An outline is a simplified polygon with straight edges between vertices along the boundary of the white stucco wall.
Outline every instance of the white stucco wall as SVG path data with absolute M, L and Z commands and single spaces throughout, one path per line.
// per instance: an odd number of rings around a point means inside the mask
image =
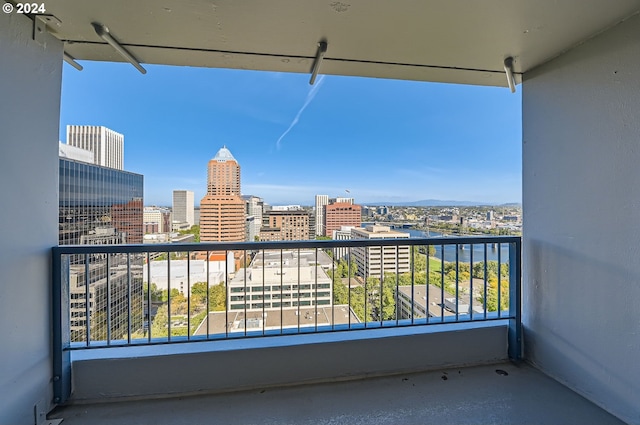
M 51 308 L 50 249 L 57 244 L 58 186 L 58 135 L 62 57 L 61 43 L 48 35 L 45 48 L 31 39 L 32 21 L 22 15 L 0 13 L 0 235 L 0 269 L 2 273 L 0 284 L 0 424 L 35 424 L 34 405 L 38 405 L 41 413 L 49 408 L 52 399 L 51 332 Z
M 640 424 L 640 232 L 640 210 L 640 20 L 637 15 L 523 76 L 523 97 L 524 304 L 523 309 L 525 351 L 527 358 L 547 373 L 627 422 Z

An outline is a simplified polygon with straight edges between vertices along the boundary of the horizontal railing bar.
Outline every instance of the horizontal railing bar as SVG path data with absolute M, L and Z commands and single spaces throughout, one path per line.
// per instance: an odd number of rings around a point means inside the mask
M 461 315 L 458 320 L 453 316 L 445 316 L 444 321 L 440 316 L 431 317 L 428 323 L 425 318 L 415 319 L 413 323 L 408 319 L 401 319 L 397 325 L 395 320 L 389 320 L 382 323 L 378 321 L 371 321 L 366 323 L 352 323 L 350 328 L 348 324 L 337 325 L 333 328 L 329 325 L 318 326 L 317 330 L 313 325 L 306 328 L 301 328 L 299 332 L 297 328 L 271 329 L 245 332 L 240 331 L 227 334 L 223 333 L 207 335 L 192 335 L 189 340 L 186 336 L 175 336 L 169 341 L 166 337 L 151 340 L 143 339 L 129 343 L 125 341 L 112 341 L 110 346 L 100 341 L 94 342 L 88 347 L 79 342 L 72 343 L 66 350 L 73 351 L 81 351 L 111 348 L 137 347 L 157 345 L 170 345 L 214 341 L 269 337 L 276 337 L 286 335 L 305 335 L 321 333 L 325 334 L 330 333 L 345 332 L 374 329 L 386 329 L 430 326 L 435 325 L 468 324 L 497 321 L 506 321 L 512 317 L 505 315 L 498 317 L 496 312 L 490 312 L 486 318 L 471 319 L 465 319 L 466 315 Z
M 53 247 L 53 255 L 104 253 L 135 253 L 158 252 L 182 252 L 240 250 L 252 251 L 278 249 L 319 248 L 319 249 L 380 246 L 406 246 L 488 244 L 511 243 L 520 244 L 521 240 L 519 236 L 465 236 L 461 237 L 410 238 L 402 239 L 369 239 L 282 241 L 250 242 L 236 242 L 232 243 L 218 242 L 159 244 L 94 245 L 69 245 Z

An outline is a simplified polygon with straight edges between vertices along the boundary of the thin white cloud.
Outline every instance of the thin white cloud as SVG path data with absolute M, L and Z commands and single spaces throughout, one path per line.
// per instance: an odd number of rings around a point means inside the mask
M 281 142 L 283 139 L 292 129 L 298 122 L 301 116 L 304 111 L 309 105 L 312 102 L 322 85 L 324 80 L 325 75 L 321 75 L 317 80 L 310 90 L 304 103 L 287 129 L 278 139 L 276 143 L 276 148 L 279 150 L 281 147 Z

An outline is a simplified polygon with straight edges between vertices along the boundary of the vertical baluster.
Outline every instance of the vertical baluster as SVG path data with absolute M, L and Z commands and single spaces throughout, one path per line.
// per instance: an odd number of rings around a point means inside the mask
M 283 323 L 284 317 L 283 313 L 284 295 L 283 284 L 284 286 L 284 272 L 283 268 L 284 264 L 283 255 L 283 249 L 280 249 L 280 334 L 284 333 L 283 332 Z M 263 283 L 264 286 L 264 280 Z
M 248 277 L 246 261 L 246 251 L 245 249 L 243 258 L 244 264 L 243 263 L 244 289 L 243 304 L 244 310 L 243 308 L 244 314 L 244 336 L 247 336 L 247 304 L 250 300 L 249 288 L 247 285 L 247 279 Z M 263 277 L 263 286 L 264 284 L 264 275 Z M 228 282 L 228 275 L 227 280 Z
M 329 305 L 331 306 L 331 329 L 334 330 L 335 328 L 335 305 L 333 297 L 333 291 L 329 291 L 331 297 Z M 332 256 L 333 260 L 332 264 L 333 266 L 333 270 L 334 270 L 332 275 L 333 277 L 332 279 L 335 283 L 335 267 L 336 249 L 332 247 Z M 331 287 L 333 288 L 333 283 L 332 281 Z
M 502 315 L 501 296 L 501 244 L 498 244 L 498 252 L 497 283 L 497 307 L 498 315 L 499 319 Z
M 314 286 L 315 290 L 314 292 L 315 300 L 314 305 L 315 303 L 315 330 L 317 333 L 318 327 L 318 275 L 317 271 L 318 265 L 318 249 L 316 246 L 315 253 L 315 258 L 314 273 L 313 271 L 314 277 Z
M 191 275 L 190 270 L 190 251 L 187 251 L 187 340 L 191 340 L 191 288 L 190 279 Z
M 441 323 L 444 322 L 444 305 L 445 301 L 444 288 L 445 284 L 444 279 L 445 274 L 444 271 L 445 246 L 443 243 L 441 246 Z
M 364 311 L 363 315 L 364 325 L 365 329 L 367 327 L 368 319 L 367 311 L 368 303 L 368 299 L 367 280 L 369 271 L 368 271 L 366 265 L 365 268 L 363 275 L 364 281 Z M 371 247 L 367 247 L 366 249 L 367 251 L 366 255 L 370 258 L 371 258 Z
M 206 307 L 205 305 L 206 313 L 206 329 L 207 339 L 211 338 L 210 337 L 210 257 L 211 253 L 207 249 L 206 254 L 206 294 L 205 299 Z M 228 319 L 226 310 L 228 302 L 227 299 L 227 295 L 225 292 L 225 316 L 224 321 L 225 331 L 227 328 L 227 323 Z M 225 255 L 224 262 L 226 268 L 227 259 Z M 225 281 L 225 288 L 229 287 L 228 286 L 228 282 Z
M 266 299 L 265 291 L 266 283 L 264 278 L 265 274 L 264 250 L 262 250 L 262 274 L 263 278 L 262 291 L 263 295 L 262 306 L 263 330 L 263 336 L 266 332 L 267 322 L 268 319 L 265 311 Z M 298 288 L 298 295 L 299 293 L 299 286 Z M 299 328 L 299 323 L 298 324 L 298 330 Z M 299 277 L 298 275 L 298 279 L 299 281 Z M 299 318 L 298 321 L 299 322 Z
M 85 307 L 85 311 L 86 319 L 85 321 L 86 341 L 87 348 L 90 344 L 90 339 L 91 335 L 90 328 L 90 318 L 91 314 L 90 309 L 90 271 L 89 254 L 84 254 L 85 270 L 85 300 L 86 298 Z
M 415 294 L 415 280 L 414 269 L 415 259 L 414 250 L 415 252 L 414 246 L 411 246 L 411 324 L 414 324 L 415 320 L 415 311 L 416 307 Z
M 455 317 L 455 321 L 458 322 L 459 320 L 459 252 L 461 245 L 457 244 L 455 246 L 455 304 L 456 308 Z
M 151 316 L 151 305 L 152 301 L 151 296 L 151 284 L 152 280 L 151 273 L 151 266 L 150 253 L 148 252 L 146 253 L 147 269 L 147 342 L 150 343 L 152 336 L 151 331 L 152 327 Z
M 107 298 L 106 315 L 107 337 L 107 345 L 111 345 L 111 294 L 110 279 L 111 275 L 110 270 L 110 262 L 111 254 L 106 254 L 106 284 Z
M 469 299 L 469 308 L 470 320 L 473 320 L 473 306 L 474 302 L 473 291 L 473 255 L 474 245 L 470 243 L 470 249 L 469 272 L 469 292 L 470 290 Z
M 347 260 L 349 272 L 348 273 L 348 285 L 347 289 L 348 301 L 348 307 L 347 311 L 348 317 L 348 329 L 351 329 L 351 277 L 352 279 L 351 272 L 351 247 L 347 247 L 348 261 Z
M 431 245 L 425 245 L 426 252 L 425 253 L 426 262 L 425 271 L 426 269 L 425 284 L 425 288 L 426 296 L 425 305 L 426 323 L 428 324 L 430 320 L 430 286 L 431 288 L 430 281 L 430 258 L 429 253 Z
M 395 285 L 394 302 L 395 318 L 396 326 L 400 325 L 399 324 L 399 247 L 396 255 L 395 276 L 396 274 Z M 411 265 L 412 273 L 414 268 L 413 263 L 413 256 L 412 261 Z M 413 250 L 414 246 L 411 246 L 410 248 L 413 255 Z
M 132 315 L 131 294 L 132 296 L 131 289 L 131 266 L 130 262 L 131 260 L 129 251 L 126 255 L 127 263 L 127 344 L 131 345 L 131 331 Z
M 264 276 L 265 276 L 265 251 L 263 248 L 262 253 L 262 270 L 263 282 L 262 286 L 263 290 L 263 296 L 265 293 L 265 288 L 266 284 Z M 263 297 L 263 335 L 266 331 L 267 323 L 268 318 L 265 311 L 266 300 L 264 296 Z M 299 287 L 298 289 L 298 294 L 299 292 Z M 270 302 L 271 304 L 271 299 Z
M 383 286 L 384 278 L 384 251 L 386 248 L 386 246 L 380 246 L 380 276 L 379 299 L 379 315 L 380 325 L 382 328 L 383 322 L 383 300 L 384 290 Z
M 486 321 L 487 317 L 488 304 L 487 301 L 487 269 L 488 271 L 487 264 L 487 244 L 484 244 L 484 262 L 483 266 L 484 270 L 483 269 L 484 287 L 484 318 Z

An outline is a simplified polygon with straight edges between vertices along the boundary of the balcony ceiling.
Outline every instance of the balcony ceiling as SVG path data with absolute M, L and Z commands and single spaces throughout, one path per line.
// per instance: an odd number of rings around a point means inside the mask
M 79 60 L 122 61 L 121 57 L 94 32 L 91 22 L 105 24 L 114 36 L 144 63 L 308 73 L 311 69 L 319 40 L 327 40 L 328 48 L 319 73 L 500 86 L 506 86 L 502 60 L 510 55 L 515 58 L 514 67 L 518 75 L 543 63 L 640 10 L 640 0 L 339 0 L 54 0 L 46 3 L 47 13 L 55 16 L 62 23 L 49 25 L 49 30 L 66 43 L 65 52 Z

